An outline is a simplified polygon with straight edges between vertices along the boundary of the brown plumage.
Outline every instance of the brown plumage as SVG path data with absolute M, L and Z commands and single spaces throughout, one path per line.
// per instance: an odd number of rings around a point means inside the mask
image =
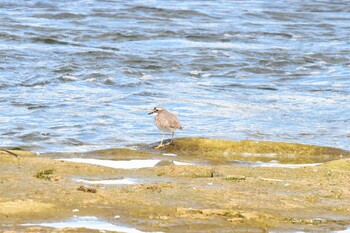
M 158 148 L 163 147 L 164 133 L 167 132 L 171 132 L 172 134 L 172 138 L 169 144 L 173 144 L 174 132 L 178 129 L 183 129 L 182 125 L 181 124 L 176 115 L 167 111 L 166 109 L 158 107 L 155 107 L 153 111 L 148 114 L 152 114 L 155 113 L 157 114 L 154 119 L 154 121 L 156 125 L 162 132 L 162 138 L 161 143 L 156 147 Z

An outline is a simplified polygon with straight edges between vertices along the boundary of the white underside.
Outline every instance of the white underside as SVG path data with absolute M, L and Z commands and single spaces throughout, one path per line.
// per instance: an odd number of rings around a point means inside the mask
M 178 129 L 174 128 L 165 128 L 157 126 L 162 132 L 167 132 L 171 133 L 176 131 Z

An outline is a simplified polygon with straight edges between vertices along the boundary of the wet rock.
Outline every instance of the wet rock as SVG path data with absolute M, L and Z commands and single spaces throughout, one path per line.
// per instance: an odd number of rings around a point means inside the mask
M 58 181 L 62 179 L 62 177 L 53 175 L 54 169 L 48 169 L 46 170 L 37 172 L 36 175 L 34 175 L 35 178 L 47 180 L 52 181 Z
M 82 185 L 77 189 L 77 190 L 85 192 L 94 193 L 98 192 L 97 191 L 95 188 L 89 187 Z
M 326 219 L 318 218 L 308 219 L 292 218 L 289 220 L 293 223 L 306 224 L 314 224 L 314 225 L 327 223 L 329 221 Z
M 152 157 L 155 155 L 152 153 L 144 151 L 134 150 L 123 148 L 112 148 L 114 149 L 99 150 L 86 153 L 87 154 L 91 156 L 92 155 L 97 155 L 106 158 L 123 158 L 123 159 L 127 158 L 129 159 L 142 157 L 143 158 L 147 158 Z
M 294 161 L 301 160 L 301 163 L 311 162 L 312 160 L 305 159 L 309 157 L 315 160 L 320 159 L 321 156 L 323 160 L 328 161 L 337 158 L 337 159 L 341 158 L 350 157 L 350 152 L 336 148 L 293 143 L 277 142 L 255 141 L 250 140 L 234 141 L 216 139 L 198 138 L 176 138 L 176 146 L 167 147 L 163 150 L 168 153 L 175 153 L 181 156 L 197 156 L 215 159 L 215 158 L 228 159 L 244 159 L 258 157 L 264 157 L 271 160 L 271 157 L 278 158 L 281 156 L 287 161 Z
M 242 176 L 229 175 L 227 176 L 226 176 L 222 179 L 226 180 L 239 181 L 241 181 L 246 180 L 246 176 Z
M 140 226 L 143 231 L 152 232 L 169 231 L 170 227 L 181 233 L 191 228 L 193 232 L 200 232 L 204 227 L 209 232 L 221 231 L 230 232 L 234 229 L 253 232 L 259 232 L 266 227 L 277 232 L 292 232 L 302 229 L 306 229 L 311 232 L 329 232 L 336 223 L 329 219 L 344 219 L 343 223 L 348 224 L 350 220 L 348 203 L 350 199 L 348 184 L 350 177 L 350 161 L 345 159 L 329 162 L 321 166 L 292 169 L 269 167 L 250 167 L 237 165 L 233 166 L 229 161 L 239 153 L 239 145 L 236 149 L 229 141 L 230 147 L 220 146 L 213 152 L 210 146 L 196 149 L 196 138 L 188 144 L 189 148 L 183 147 L 181 141 L 175 146 L 170 146 L 166 149 L 173 148 L 181 161 L 192 163 L 192 165 L 176 166 L 168 165 L 136 169 L 117 169 L 87 164 L 63 162 L 52 158 L 77 157 L 75 153 L 62 153 L 57 157 L 35 156 L 23 156 L 18 159 L 9 155 L 0 156 L 0 222 L 7 224 L 27 222 L 40 222 L 44 218 L 51 221 L 70 218 L 73 214 L 72 209 L 79 208 L 79 215 L 95 216 L 112 221 L 113 216 L 122 216 L 124 222 Z M 99 153 L 80 153 L 79 157 L 90 158 L 112 157 L 116 160 L 128 159 L 170 159 L 159 153 L 155 152 L 140 153 L 136 151 L 115 149 Z M 84 186 L 79 191 L 75 177 L 100 180 L 116 179 L 116 177 L 132 177 L 148 181 L 143 184 L 93 186 L 98 187 L 98 194 L 92 195 L 87 194 L 89 187 Z M 33 176 L 41 171 L 42 175 L 62 177 L 61 182 L 48 182 Z M 326 212 L 331 217 L 319 220 L 317 216 L 325 216 Z M 11 229 L 0 224 L 0 231 Z M 27 232 L 27 229 L 13 229 L 17 232 Z M 54 168 L 52 175 L 44 172 Z M 52 229 L 43 228 L 43 232 L 51 232 Z M 250 156 L 249 152 L 241 157 L 246 158 Z M 279 154 L 275 150 L 272 157 Z M 282 155 L 291 158 L 296 156 Z M 21 167 L 17 166 L 20 161 Z M 214 160 L 209 162 L 209 158 Z
M 169 160 L 162 160 L 155 165 L 156 166 L 174 166 L 175 165 L 173 161 Z
M 50 179 L 52 176 L 54 169 L 48 169 L 46 170 L 37 172 L 37 174 L 33 176 L 39 179 L 43 179 L 50 180 Z
M 162 220 L 168 220 L 170 218 L 167 216 L 159 216 L 159 219 Z
M 146 190 L 148 190 L 152 192 L 156 192 L 160 193 L 162 190 L 162 188 L 160 186 L 156 185 L 147 185 L 146 188 Z
M 185 218 L 206 219 L 210 219 L 214 217 L 218 217 L 218 216 L 226 219 L 226 221 L 233 222 L 241 222 L 244 220 L 261 219 L 268 218 L 268 215 L 260 214 L 253 212 L 243 212 L 235 210 L 223 209 L 199 209 L 185 208 L 181 207 L 176 210 L 177 216 Z

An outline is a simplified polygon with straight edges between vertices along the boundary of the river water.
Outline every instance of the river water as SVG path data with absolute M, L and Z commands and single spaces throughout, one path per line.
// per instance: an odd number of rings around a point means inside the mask
M 155 106 L 165 107 L 178 115 L 184 127 L 176 136 L 181 137 L 211 137 L 238 140 L 248 139 L 293 142 L 332 146 L 350 150 L 350 2 L 345 0 L 294 0 L 190 1 L 132 0 L 128 1 L 96 0 L 25 0 L 1 0 L 0 5 L 0 146 L 18 146 L 37 151 L 81 151 L 113 147 L 121 147 L 135 143 L 151 143 L 161 139 L 160 133 L 153 123 L 153 117 L 146 114 Z

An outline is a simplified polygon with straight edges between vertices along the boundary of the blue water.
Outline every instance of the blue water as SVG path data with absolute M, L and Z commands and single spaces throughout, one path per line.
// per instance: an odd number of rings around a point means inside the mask
M 151 143 L 161 139 L 160 133 L 147 113 L 155 106 L 161 106 L 178 115 L 185 129 L 176 133 L 178 137 L 210 137 L 236 140 L 249 139 L 306 143 L 350 149 L 350 9 L 349 1 L 332 0 L 224 1 L 117 1 L 99 0 L 61 1 L 22 1 L 2 0 L 0 4 L 0 146 L 17 146 L 37 151 L 81 151 L 113 147 L 121 147 L 136 143 Z

